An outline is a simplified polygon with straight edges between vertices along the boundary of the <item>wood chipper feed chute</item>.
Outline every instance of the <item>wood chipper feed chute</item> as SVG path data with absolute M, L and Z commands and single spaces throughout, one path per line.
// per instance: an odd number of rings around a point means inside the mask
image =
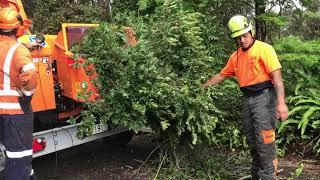
M 93 100 L 98 97 L 98 92 L 92 83 L 92 79 L 96 77 L 91 75 L 89 76 L 87 75 L 85 67 L 82 66 L 85 60 L 80 58 L 80 59 L 75 60 L 71 51 L 72 47 L 79 44 L 84 36 L 86 35 L 89 30 L 98 26 L 98 24 L 83 24 L 65 23 L 62 25 L 62 29 L 58 34 L 53 52 L 53 56 L 54 56 L 57 62 L 57 75 L 63 89 L 64 94 L 63 95 L 76 101 L 81 102 L 86 101 L 78 95 L 86 93 L 90 93 L 89 100 Z M 75 64 L 78 63 L 78 65 Z

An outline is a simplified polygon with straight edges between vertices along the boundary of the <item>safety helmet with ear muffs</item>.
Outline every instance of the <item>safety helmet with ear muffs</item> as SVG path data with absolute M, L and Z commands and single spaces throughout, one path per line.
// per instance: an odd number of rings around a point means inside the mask
M 254 36 L 254 29 L 252 23 L 249 19 L 242 15 L 236 15 L 232 17 L 231 17 L 228 23 L 229 30 L 231 31 L 231 38 L 234 38 L 242 35 L 250 31 L 251 31 L 252 36 Z
M 17 32 L 23 30 L 23 20 L 19 13 L 15 10 L 11 8 L 1 8 L 0 11 L 0 30 L 3 32 L 9 32 L 15 29 L 17 29 Z M 23 35 L 23 34 L 24 33 L 20 34 Z M 18 37 L 18 32 L 17 34 Z

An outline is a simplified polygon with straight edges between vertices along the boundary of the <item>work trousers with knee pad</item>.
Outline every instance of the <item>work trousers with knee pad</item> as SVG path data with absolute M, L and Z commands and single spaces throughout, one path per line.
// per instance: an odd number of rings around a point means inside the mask
M 0 114 L 0 126 L 1 140 L 0 140 L 3 144 L 5 148 L 6 158 L 4 174 L 5 174 L 5 180 L 30 180 L 33 172 L 32 167 L 32 155 L 33 153 L 32 148 L 33 134 L 32 136 L 33 128 L 33 113 L 31 112 L 29 113 L 13 115 L 8 115 Z
M 267 88 L 257 93 L 248 95 L 244 95 L 243 100 L 243 106 L 242 119 L 243 129 L 246 135 L 248 144 L 250 149 L 250 153 L 252 158 L 252 163 L 251 172 L 253 179 L 270 180 L 274 178 L 275 173 L 277 170 L 277 163 L 275 141 L 275 134 L 277 118 L 276 117 L 276 106 L 277 100 L 274 88 Z

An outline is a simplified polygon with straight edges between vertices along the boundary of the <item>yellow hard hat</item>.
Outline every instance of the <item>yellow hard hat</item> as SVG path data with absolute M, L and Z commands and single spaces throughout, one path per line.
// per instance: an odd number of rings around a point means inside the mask
M 11 8 L 1 8 L 0 11 L 0 28 L 3 32 L 7 32 L 19 27 L 22 23 L 22 20 L 20 14 L 15 10 Z
M 228 23 L 229 30 L 231 31 L 231 37 L 234 38 L 244 34 L 250 31 L 251 31 L 252 35 L 254 35 L 254 32 L 252 23 L 245 17 L 241 15 L 236 15 L 231 18 L 230 19 Z

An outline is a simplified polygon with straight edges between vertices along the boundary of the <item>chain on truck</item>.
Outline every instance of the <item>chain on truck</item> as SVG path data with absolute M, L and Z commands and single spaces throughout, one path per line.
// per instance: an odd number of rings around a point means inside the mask
M 81 122 L 74 124 L 67 123 L 68 119 L 79 115 L 83 107 L 84 100 L 79 97 L 79 93 L 88 92 L 91 94 L 89 100 L 93 101 L 99 98 L 98 91 L 91 82 L 93 77 L 87 75 L 85 69 L 81 66 L 74 66 L 75 61 L 71 52 L 72 46 L 79 43 L 89 30 L 98 26 L 97 24 L 63 23 L 60 32 L 56 35 L 32 35 L 29 28 L 33 22 L 28 19 L 24 10 L 21 0 L 0 0 L 0 8 L 11 7 L 18 9 L 23 19 L 23 23 L 25 34 L 17 40 L 21 43 L 31 43 L 36 42 L 41 45 L 31 51 L 32 59 L 37 69 L 37 79 L 38 85 L 31 102 L 35 117 L 34 121 L 33 146 L 33 158 L 38 157 L 78 145 L 99 139 L 114 135 L 121 137 L 129 141 L 134 133 L 125 128 L 109 129 L 107 125 L 98 123 L 94 126 L 93 135 L 80 139 L 76 138 L 77 128 Z M 134 39 L 132 42 L 135 43 L 135 38 L 132 34 L 132 29 L 128 28 L 124 28 L 128 35 L 128 38 Z M 0 172 L 3 168 L 4 160 L 4 155 L 0 152 Z M 3 148 L 0 141 L 0 149 L 3 153 Z

